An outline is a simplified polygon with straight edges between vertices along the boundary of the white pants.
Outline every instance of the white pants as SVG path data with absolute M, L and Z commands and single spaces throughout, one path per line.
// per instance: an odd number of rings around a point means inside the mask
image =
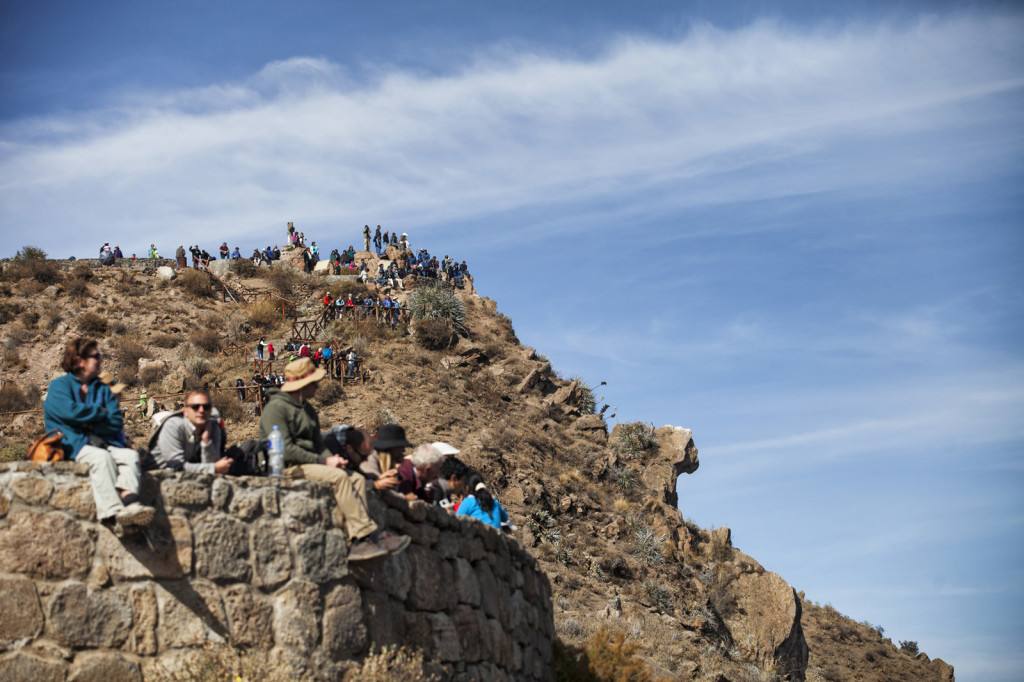
M 76 461 L 85 462 L 89 467 L 90 480 L 99 520 L 105 519 L 115 515 L 124 508 L 118 490 L 139 494 L 141 470 L 138 452 L 132 449 L 110 446 L 105 449 L 86 444 L 77 454 Z

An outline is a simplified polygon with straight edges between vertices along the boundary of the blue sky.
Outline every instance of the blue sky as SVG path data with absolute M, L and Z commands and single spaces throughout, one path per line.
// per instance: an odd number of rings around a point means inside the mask
M 1015 3 L 870 2 L 518 3 L 166 2 L 7 2 L 0 7 L 0 257 L 32 242 L 57 257 L 93 255 L 104 240 L 141 255 L 152 241 L 168 256 L 178 243 L 252 247 L 280 242 L 288 220 L 328 248 L 356 243 L 363 223 L 408 231 L 414 246 L 468 260 L 481 294 L 496 299 L 524 342 L 549 356 L 558 371 L 597 382 L 620 419 L 690 427 L 701 453 L 701 469 L 680 481 L 681 511 L 703 526 L 731 526 L 737 546 L 808 594 L 956 666 L 958 680 L 1019 680 L 1024 674 L 1024 471 L 1024 192 L 1024 15 Z

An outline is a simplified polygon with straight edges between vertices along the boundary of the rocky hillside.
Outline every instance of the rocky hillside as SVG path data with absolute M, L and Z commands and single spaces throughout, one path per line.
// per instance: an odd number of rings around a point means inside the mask
M 455 294 L 464 307 L 463 331 L 433 324 L 379 326 L 372 320 L 334 322 L 319 333 L 321 341 L 356 347 L 365 361 L 365 383 L 323 384 L 317 402 L 324 425 L 346 423 L 370 428 L 397 419 L 414 442 L 447 441 L 462 450 L 462 459 L 482 472 L 518 527 L 517 537 L 542 563 L 554 587 L 556 627 L 563 643 L 582 646 L 600 627 L 626 634 L 657 678 L 692 680 L 953 680 L 953 667 L 920 653 L 909 642 L 899 649 L 877 629 L 807 601 L 782 579 L 732 545 L 728 528 L 707 531 L 685 521 L 676 505 L 675 480 L 680 473 L 698 474 L 698 453 L 688 428 L 637 423 L 609 426 L 594 412 L 593 395 L 584 383 L 563 378 L 539 352 L 520 345 L 511 322 L 490 299 L 478 297 L 470 283 Z M 61 343 L 75 333 L 97 336 L 108 359 L 106 368 L 127 386 L 121 403 L 133 413 L 127 430 L 137 446 L 146 440 L 149 422 L 133 408 L 145 388 L 158 404 L 171 407 L 176 397 L 159 397 L 191 386 L 232 386 L 237 378 L 252 378 L 255 341 L 263 335 L 280 350 L 292 334 L 292 318 L 281 313 L 280 298 L 296 302 L 298 318 L 316 316 L 324 290 L 336 295 L 366 289 L 353 278 L 301 273 L 288 262 L 269 268 L 225 267 L 223 282 L 249 293 L 252 304 L 225 302 L 206 274 L 189 270 L 170 280 L 160 278 L 150 262 L 101 269 L 96 263 L 7 262 L 0 283 L 0 343 L 2 350 L 0 412 L 38 407 L 42 391 L 56 374 Z M 233 440 L 255 436 L 259 407 L 227 390 L 216 397 Z M 41 413 L 3 417 L 3 456 L 16 458 L 42 429 Z M 407 301 L 418 285 L 410 277 L 404 293 L 390 292 Z M 376 269 L 376 255 L 364 255 Z

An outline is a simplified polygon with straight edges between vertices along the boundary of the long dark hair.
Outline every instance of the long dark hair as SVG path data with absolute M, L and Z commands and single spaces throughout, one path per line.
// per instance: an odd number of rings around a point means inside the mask
M 483 479 L 480 473 L 476 471 L 471 471 L 468 476 L 466 484 L 467 488 L 467 493 L 474 496 L 480 508 L 486 513 L 490 515 L 494 507 L 494 499 L 485 486 Z

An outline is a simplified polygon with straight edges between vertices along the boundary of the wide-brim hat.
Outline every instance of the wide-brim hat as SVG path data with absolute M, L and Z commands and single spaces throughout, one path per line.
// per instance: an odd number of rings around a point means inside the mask
M 317 382 L 323 379 L 326 373 L 324 369 L 316 367 L 312 361 L 306 357 L 301 357 L 288 363 L 285 368 L 283 373 L 284 383 L 280 389 L 285 392 L 293 392 L 299 390 L 313 382 Z
M 396 424 L 387 424 L 379 427 L 377 434 L 378 438 L 371 443 L 375 450 L 387 450 L 399 447 L 414 447 L 412 443 L 408 442 L 404 429 L 400 426 Z

